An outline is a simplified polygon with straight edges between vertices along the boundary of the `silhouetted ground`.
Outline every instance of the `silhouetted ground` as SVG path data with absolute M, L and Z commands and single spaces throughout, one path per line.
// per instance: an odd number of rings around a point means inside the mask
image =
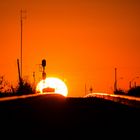
M 140 122 L 140 108 L 134 108 L 110 101 L 102 99 L 96 98 L 75 98 L 70 97 L 66 98 L 62 97 L 57 97 L 57 96 L 53 98 L 46 95 L 38 96 L 24 99 L 20 99 L 2 102 L 0 102 L 0 136 L 8 137 L 12 138 L 16 137 L 21 138 L 29 137 L 35 138 L 40 137 L 44 137 L 44 139 L 51 139 L 48 137 L 59 139 L 63 138 L 68 139 L 68 138 L 75 139 L 76 137 L 80 139 L 84 136 L 108 138 L 113 136 L 113 138 L 119 137 L 121 134 L 125 134 L 127 131 L 127 135 L 132 133 L 133 130 L 139 130 Z

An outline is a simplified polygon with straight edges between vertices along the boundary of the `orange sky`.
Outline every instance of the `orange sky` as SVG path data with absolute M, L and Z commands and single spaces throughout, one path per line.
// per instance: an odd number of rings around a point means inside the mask
M 20 58 L 20 10 L 22 9 L 27 11 L 23 24 L 23 76 L 30 79 L 33 83 L 33 73 L 35 70 L 36 78 L 36 83 L 41 77 L 38 64 L 41 64 L 42 59 L 46 59 L 47 63 L 46 71 L 48 76 L 55 76 L 65 80 L 69 90 L 69 96 L 83 96 L 85 93 L 85 83 L 88 91 L 91 85 L 93 88 L 93 92 L 106 92 L 113 93 L 114 83 L 114 68 L 117 67 L 118 85 L 119 88 L 128 89 L 130 80 L 137 76 L 140 76 L 140 67 L 139 63 L 140 57 L 140 1 L 136 0 L 29 0 L 0 0 L 0 75 L 4 75 L 7 80 L 12 83 L 12 84 L 18 80 L 17 58 Z M 140 78 L 135 80 L 140 86 Z M 119 78 L 123 76 L 123 80 Z

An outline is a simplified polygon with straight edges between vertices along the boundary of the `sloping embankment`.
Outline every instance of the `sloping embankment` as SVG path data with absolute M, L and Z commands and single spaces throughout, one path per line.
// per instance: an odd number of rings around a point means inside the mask
M 86 97 L 93 97 L 102 98 L 108 100 L 109 100 L 123 104 L 127 105 L 131 107 L 140 108 L 140 98 L 138 97 L 129 96 L 125 95 L 117 95 L 113 94 L 101 93 L 92 93 L 85 96 Z

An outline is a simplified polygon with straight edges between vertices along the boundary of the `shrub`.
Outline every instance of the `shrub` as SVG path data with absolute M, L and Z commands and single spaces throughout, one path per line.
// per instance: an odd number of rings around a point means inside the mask
M 131 96 L 133 96 L 140 97 L 140 86 L 135 86 L 137 87 L 134 87 L 130 89 L 129 89 L 127 94 Z
M 21 80 L 21 83 L 20 81 L 16 89 L 16 94 L 20 95 L 25 94 L 31 94 L 35 93 L 34 90 L 34 89 L 29 82 L 25 80 Z

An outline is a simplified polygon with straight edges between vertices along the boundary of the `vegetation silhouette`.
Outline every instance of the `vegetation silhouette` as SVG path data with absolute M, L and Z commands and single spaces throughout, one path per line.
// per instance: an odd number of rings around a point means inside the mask
M 6 81 L 4 76 L 0 76 L 0 97 L 4 97 L 17 95 L 30 94 L 34 94 L 35 92 L 35 87 L 31 85 L 32 84 L 28 81 L 24 79 L 21 79 L 17 86 L 15 87 L 14 87 L 11 85 Z
M 118 89 L 114 91 L 114 94 L 125 95 L 127 94 L 126 91 L 125 91 L 122 89 Z
M 0 96 L 9 95 L 7 96 L 11 95 L 12 91 L 13 91 L 13 87 L 11 86 L 10 85 L 7 81 L 6 81 L 4 76 L 0 76 Z
M 123 95 L 132 96 L 136 97 L 140 97 L 140 86 L 136 86 L 129 89 L 130 90 L 125 91 L 122 89 L 118 89 L 114 91 L 114 94 Z
M 131 96 L 140 97 L 140 86 L 135 86 L 137 87 L 133 87 L 128 90 L 127 95 Z
M 19 83 L 16 88 L 16 94 L 19 95 L 27 94 L 31 94 L 35 93 L 35 90 L 30 83 L 26 80 L 21 79 Z
M 0 102 L 0 109 L 1 131 L 1 135 L 5 137 L 10 135 L 4 135 L 4 131 L 8 134 L 12 133 L 11 137 L 20 135 L 20 137 L 29 137 L 29 134 L 33 138 L 44 136 L 51 134 L 52 139 L 52 131 L 55 137 L 57 132 L 61 134 L 67 134 L 67 136 L 72 135 L 76 133 L 79 137 L 86 133 L 86 137 L 90 135 L 95 137 L 98 131 L 101 135 L 107 129 L 107 139 L 109 136 L 112 129 L 114 133 L 114 137 L 115 136 L 120 134 L 120 132 L 124 132 L 124 130 L 132 128 L 138 128 L 139 124 L 140 112 L 139 107 L 138 109 L 134 107 L 129 106 L 115 102 L 94 97 L 86 98 L 80 97 L 78 98 L 74 97 L 70 97 L 66 98 L 61 95 L 57 94 L 53 95 L 54 94 L 47 94 L 43 96 L 37 96 L 33 98 L 23 98 L 18 100 L 14 100 L 10 101 Z M 23 79 L 12 91 L 10 85 L 10 95 L 17 95 L 30 94 L 35 93 L 33 87 L 28 80 Z M 5 82 L 4 78 L 1 78 L 0 86 L 4 93 L 4 88 Z M 124 93 L 120 89 L 115 93 L 117 94 Z M 119 133 L 117 132 L 119 127 Z M 2 95 L 7 95 L 6 93 Z
M 25 79 L 21 79 L 16 86 L 17 87 L 14 87 L 11 85 L 6 81 L 4 76 L 2 75 L 0 75 L 0 97 L 10 96 L 17 95 L 29 94 L 33 94 L 37 92 L 35 91 L 35 87 L 34 83 L 33 86 L 29 81 Z M 136 97 L 140 97 L 140 86 L 137 86 L 133 87 L 129 89 L 126 91 L 125 91 L 122 89 L 116 89 L 114 92 L 114 94 L 123 95 L 133 96 Z M 90 88 L 90 91 L 92 91 L 92 88 Z

